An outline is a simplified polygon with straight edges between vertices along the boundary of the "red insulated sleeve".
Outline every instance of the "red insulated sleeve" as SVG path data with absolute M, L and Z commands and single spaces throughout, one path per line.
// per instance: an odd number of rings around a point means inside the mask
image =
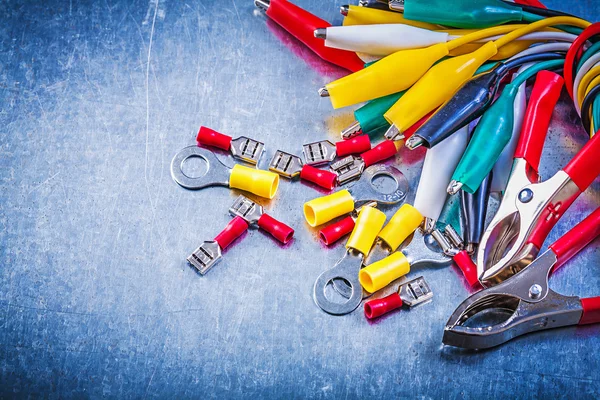
M 398 293 L 394 293 L 386 297 L 379 299 L 372 300 L 365 303 L 364 307 L 364 311 L 365 315 L 368 319 L 374 319 L 401 307 L 403 303 L 401 298 Z
M 370 139 L 368 135 L 361 135 L 347 140 L 341 141 L 336 143 L 336 153 L 338 157 L 343 157 L 349 155 L 355 154 L 359 154 L 367 151 L 371 149 L 371 144 Z
M 228 136 L 206 127 L 201 126 L 197 136 L 197 142 L 204 145 L 219 148 L 225 150 L 229 150 L 232 137 Z
M 292 228 L 285 224 L 279 221 L 267 214 L 263 214 L 258 221 L 258 226 L 262 229 L 281 242 L 281 243 L 286 244 L 293 238 L 294 232 Z
M 516 158 L 524 158 L 532 169 L 537 173 L 546 136 L 555 106 L 560 96 L 564 81 L 560 75 L 550 71 L 540 71 L 537 75 L 527 108 L 522 127 L 519 141 L 514 156 Z
M 333 244 L 349 233 L 351 233 L 355 226 L 355 221 L 351 216 L 347 216 L 339 221 L 331 224 L 320 230 L 319 235 L 324 244 L 328 245 L 328 246 Z
M 362 158 L 365 164 L 365 168 L 384 160 L 393 157 L 397 153 L 397 149 L 394 141 L 386 140 L 381 143 L 365 153 L 361 154 L 361 158 Z
M 470 256 L 467 251 L 463 250 L 456 254 L 453 259 L 463 274 L 468 283 L 472 288 L 477 286 L 479 283 L 478 275 L 477 271 L 477 267 Z
M 568 164 L 563 170 L 567 173 L 581 191 L 584 191 L 600 174 L 600 164 L 599 160 L 600 154 L 600 133 L 594 135 Z
M 300 178 L 307 181 L 311 182 L 325 189 L 329 190 L 333 189 L 336 183 L 337 177 L 335 173 L 328 171 L 319 169 L 309 165 L 304 165 L 300 173 Z
M 319 28 L 326 28 L 332 25 L 305 10 L 285 0 L 271 0 L 266 15 L 303 43 L 323 59 L 353 72 L 360 70 L 364 68 L 364 62 L 354 53 L 349 51 L 325 47 L 325 41 L 314 36 L 314 31 Z
M 556 254 L 558 261 L 552 271 L 556 270 L 600 235 L 600 207 L 595 210 L 595 211 L 565 234 L 555 242 L 548 247 Z
M 600 322 L 600 297 L 594 297 L 592 298 L 587 298 L 581 299 L 581 303 L 583 311 L 582 315 L 578 324 L 580 325 L 591 324 Z
M 230 221 L 222 232 L 217 235 L 214 239 L 219 245 L 223 249 L 227 248 L 232 242 L 243 234 L 248 228 L 248 223 L 242 218 L 237 216 Z

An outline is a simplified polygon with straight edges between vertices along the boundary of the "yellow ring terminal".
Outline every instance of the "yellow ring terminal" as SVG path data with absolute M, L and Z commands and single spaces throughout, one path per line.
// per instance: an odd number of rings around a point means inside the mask
M 399 208 L 386 225 L 379 233 L 378 237 L 388 245 L 392 252 L 396 250 L 402 243 L 409 236 L 420 226 L 424 218 L 420 212 L 414 207 L 408 204 L 405 204 Z
M 305 218 L 308 224 L 313 227 L 323 224 L 339 216 L 352 212 L 354 209 L 354 199 L 348 190 L 344 189 L 329 195 L 317 198 L 305 203 L 303 209 Z
M 383 288 L 395 280 L 409 273 L 410 269 L 410 262 L 402 252 L 396 252 L 391 255 L 360 270 L 359 275 L 359 280 L 363 288 L 369 293 L 373 293 Z
M 385 24 L 404 24 L 426 29 L 433 30 L 440 29 L 439 25 L 432 24 L 418 21 L 405 19 L 402 13 L 392 12 L 373 8 L 350 5 L 348 9 L 348 13 L 343 22 L 343 26 L 362 25 Z
M 355 226 L 346 244 L 346 248 L 351 248 L 356 250 L 365 255 L 369 252 L 378 234 L 385 223 L 386 215 L 382 212 L 374 207 L 364 207 L 359 213 Z
M 231 171 L 229 182 L 229 187 L 244 190 L 265 198 L 272 199 L 275 195 L 277 191 L 279 183 L 279 175 L 273 172 L 246 167 L 239 164 L 235 164 Z
M 401 50 L 381 59 L 377 62 L 364 69 L 330 83 L 325 86 L 329 94 L 332 105 L 336 109 L 381 97 L 407 89 L 411 86 L 437 61 L 449 53 L 445 42 L 425 48 L 417 49 Z
M 473 53 L 448 59 L 439 63 L 434 66 L 383 115 L 387 121 L 397 127 L 400 132 L 404 132 L 428 113 L 448 100 L 467 80 L 471 78 L 479 67 L 498 51 L 494 42 L 488 42 Z

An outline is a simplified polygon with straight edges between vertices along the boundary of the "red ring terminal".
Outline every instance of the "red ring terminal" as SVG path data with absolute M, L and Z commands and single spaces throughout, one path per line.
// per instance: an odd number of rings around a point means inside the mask
M 351 233 L 354 228 L 355 224 L 354 220 L 351 216 L 347 216 L 339 221 L 331 224 L 325 227 L 319 231 L 319 236 L 322 242 L 328 246 L 333 244 L 349 233 Z
M 197 135 L 196 139 L 198 143 L 208 146 L 219 148 L 225 150 L 229 150 L 231 145 L 232 137 L 223 134 L 204 126 L 201 126 Z
M 267 232 L 282 243 L 286 244 L 293 238 L 294 232 L 292 228 L 285 224 L 279 221 L 267 214 L 264 214 L 259 218 L 257 223 L 259 227 Z
M 468 252 L 463 250 L 456 254 L 453 258 L 454 261 L 460 269 L 469 285 L 473 288 L 477 287 L 479 285 L 479 281 L 477 271 L 477 267 Z
M 366 168 L 381 161 L 383 161 L 394 156 L 397 153 L 398 149 L 394 141 L 386 140 L 381 143 L 365 153 L 361 154 L 361 158 L 363 159 Z
M 342 157 L 354 154 L 358 154 L 362 153 L 371 149 L 370 139 L 368 135 L 362 135 L 350 139 L 338 142 L 335 144 L 336 148 L 336 153 L 338 157 Z
M 402 307 L 403 303 L 402 299 L 398 293 L 394 293 L 386 297 L 379 299 L 372 300 L 365 303 L 364 307 L 364 311 L 366 318 L 370 319 L 374 319 L 401 307 Z
M 214 239 L 219 245 L 221 249 L 225 249 L 234 241 L 239 237 L 247 230 L 249 225 L 243 218 L 237 216 L 230 221 L 222 232 L 217 235 Z
M 330 190 L 334 188 L 336 184 L 337 176 L 336 174 L 332 172 L 319 169 L 314 167 L 310 165 L 304 165 L 301 170 L 300 175 L 300 179 L 308 181 L 313 183 L 325 189 Z

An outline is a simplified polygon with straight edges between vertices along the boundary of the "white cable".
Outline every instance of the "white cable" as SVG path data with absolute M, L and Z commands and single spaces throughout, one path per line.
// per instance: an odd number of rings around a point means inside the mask
M 526 82 L 520 85 L 514 101 L 514 116 L 512 133 L 510 141 L 505 147 L 493 167 L 492 177 L 491 192 L 497 192 L 502 193 L 505 191 L 512 168 L 514 155 L 520 136 L 527 105 L 526 90 Z M 521 66 L 517 72 L 513 77 L 513 81 L 521 73 L 536 63 L 530 63 Z
M 577 95 L 580 83 L 584 76 L 588 72 L 594 67 L 600 64 L 600 53 L 597 53 L 592 56 L 582 65 L 577 74 L 574 81 L 573 90 L 573 96 L 575 99 L 574 103 L 579 116 L 581 116 L 581 109 L 578 101 L 577 100 Z
M 567 52 L 572 44 L 570 43 L 546 43 L 548 44 L 535 45 L 511 57 L 506 61 L 508 61 L 525 56 L 533 54 L 537 54 L 547 52 Z
M 427 47 L 439 43 L 443 43 L 447 41 L 449 35 L 446 33 L 433 31 L 402 24 L 380 24 L 377 25 L 335 26 L 326 28 L 326 33 L 325 46 L 335 48 L 374 55 L 386 56 L 400 50 Z
M 415 198 L 414 207 L 425 217 L 434 220 L 438 219 L 445 203 L 447 194 L 447 187 L 451 180 L 452 175 L 466 148 L 469 134 L 468 125 L 460 129 L 437 145 L 432 148 L 427 150 L 422 171 Z

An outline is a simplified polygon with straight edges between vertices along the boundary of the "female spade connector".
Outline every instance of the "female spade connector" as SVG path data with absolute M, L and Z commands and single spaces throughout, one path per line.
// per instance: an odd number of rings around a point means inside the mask
M 269 165 L 269 170 L 289 179 L 299 176 L 301 181 L 307 181 L 315 184 L 325 189 L 330 190 L 335 187 L 337 180 L 337 175 L 332 172 L 316 168 L 310 165 L 305 165 L 300 157 L 278 150 L 274 155 Z
M 374 319 L 399 308 L 405 305 L 410 308 L 422 303 L 429 301 L 433 297 L 433 293 L 423 277 L 419 277 L 415 279 L 405 283 L 399 287 L 397 292 L 383 298 L 371 300 L 365 303 L 364 308 L 365 317 L 369 319 Z
M 364 63 L 355 53 L 326 47 L 324 43 L 321 39 L 315 38 L 314 31 L 321 27 L 327 27 L 331 26 L 329 23 L 286 0 L 255 0 L 255 5 L 260 8 L 266 10 L 266 15 L 275 22 L 303 43 L 324 60 L 339 66 L 353 72 L 363 69 Z
M 303 151 L 305 164 L 310 165 L 318 165 L 332 162 L 337 156 L 339 158 L 354 154 L 359 154 L 367 151 L 371 149 L 371 144 L 369 136 L 365 135 L 361 135 L 348 140 L 337 142 L 335 144 L 328 140 L 310 143 L 303 146 Z
M 540 70 L 536 80 L 528 107 L 528 113 L 533 112 L 539 107 L 538 115 L 544 115 L 551 114 L 560 94 L 563 82 L 561 76 L 543 69 L 563 67 L 563 60 L 542 62 L 528 69 L 507 85 L 495 104 L 483 115 L 459 164 L 453 175 L 452 180 L 448 188 L 448 194 L 456 194 L 461 188 L 470 193 L 474 193 L 491 170 L 510 139 L 513 127 L 514 117 L 514 100 L 520 85 Z
M 264 150 L 264 143 L 242 136 L 234 139 L 231 137 L 204 126 L 201 126 L 196 139 L 198 143 L 206 146 L 219 148 L 230 152 L 233 156 L 233 157 L 255 165 L 257 164 Z
M 488 72 L 481 73 L 463 85 L 454 96 L 439 108 L 415 133 L 406 143 L 406 147 L 412 150 L 422 145 L 428 148 L 432 148 L 462 127 L 481 116 L 490 106 L 497 92 L 500 82 L 512 69 L 527 63 L 558 59 L 564 58 L 559 53 L 540 53 L 517 58 L 500 64 Z

